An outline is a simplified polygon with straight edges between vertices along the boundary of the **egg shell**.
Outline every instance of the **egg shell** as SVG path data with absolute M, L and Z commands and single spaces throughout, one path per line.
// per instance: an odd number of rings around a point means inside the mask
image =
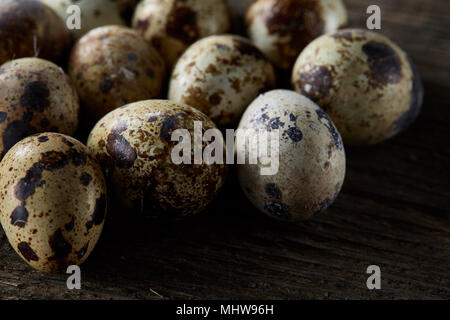
M 172 161 L 171 154 L 176 142 L 171 141 L 171 133 L 177 129 L 187 129 L 194 139 L 194 121 L 202 121 L 203 131 L 216 128 L 213 122 L 200 112 L 190 106 L 164 100 L 149 100 L 130 104 L 113 111 L 100 120 L 91 132 L 88 141 L 88 148 L 101 164 L 115 193 L 125 207 L 133 208 L 149 217 L 167 217 L 171 218 L 194 214 L 201 211 L 209 204 L 225 181 L 226 175 L 226 164 L 185 164 L 177 165 Z M 203 147 L 207 146 L 204 141 Z
M 345 29 L 332 34 L 325 35 L 317 39 L 306 48 L 299 57 L 295 65 L 292 76 L 292 82 L 295 90 L 309 97 L 325 110 L 333 120 L 341 133 L 345 143 L 351 145 L 375 144 L 394 136 L 408 127 L 417 117 L 420 111 L 423 99 L 423 89 L 420 77 L 414 66 L 404 51 L 390 40 L 381 34 L 357 29 Z
M 132 25 L 161 53 L 170 68 L 175 64 L 177 60 L 189 45 L 200 39 L 210 35 L 224 33 L 228 31 L 230 27 L 230 19 L 228 9 L 224 0 L 168 0 L 164 1 L 156 0 L 143 0 L 138 5 L 135 12 Z
M 8 152 L 0 164 L 0 222 L 11 245 L 16 251 L 29 265 L 43 272 L 65 272 L 68 265 L 79 265 L 89 256 L 96 244 L 102 231 L 106 209 L 106 183 L 100 167 L 87 152 L 87 148 L 78 141 L 68 136 L 55 133 L 44 133 L 23 139 Z
M 323 110 L 309 99 L 293 91 L 285 90 L 273 90 L 258 97 L 246 110 L 239 125 L 239 129 L 252 129 L 256 132 L 270 132 L 274 130 L 279 130 L 279 165 L 278 172 L 273 175 L 261 175 L 262 163 L 260 159 L 257 164 L 250 164 L 238 165 L 238 175 L 241 186 L 248 199 L 262 212 L 277 219 L 296 222 L 302 221 L 326 210 L 336 199 L 342 187 L 345 175 L 346 160 L 344 148 L 340 135 L 333 123 Z
M 70 6 L 75 5 L 80 8 L 80 13 L 81 29 L 71 29 L 69 31 L 73 39 L 77 40 L 89 31 L 95 28 L 107 25 L 127 25 L 130 19 L 132 14 L 131 12 L 136 4 L 137 1 L 133 0 L 39 0 L 54 10 L 64 22 L 70 21 L 72 22 L 73 11 L 69 11 L 70 15 L 67 10 Z
M 347 24 L 347 15 L 345 7 L 342 0 L 260 0 L 253 3 L 246 15 L 247 34 L 252 40 L 276 66 L 282 69 L 291 69 L 301 51 L 313 40 L 317 37 L 326 33 L 333 32 Z
M 64 59 L 70 45 L 70 37 L 66 27 L 63 22 L 55 12 L 45 5 L 35 0 L 2 0 L 0 3 L 0 64 L 10 60 L 25 57 L 38 57 L 52 61 L 56 63 L 64 63 Z
M 61 68 L 51 62 L 37 58 L 22 58 L 5 63 L 0 68 L 0 159 L 12 146 L 25 137 L 39 132 L 54 131 L 66 134 L 73 134 L 78 126 L 79 100 L 75 89 L 69 78 Z
M 185 103 L 198 109 L 207 115 L 220 127 L 236 125 L 248 105 L 261 93 L 273 89 L 276 83 L 273 67 L 259 50 L 247 39 L 239 36 L 231 35 L 215 35 L 200 40 L 187 49 L 173 70 L 169 86 L 169 99 L 181 103 Z
M 93 119 L 98 120 L 110 111 L 127 103 L 154 98 L 160 96 L 165 76 L 165 67 L 164 62 L 158 52 L 154 49 L 134 30 L 126 27 L 116 26 L 104 26 L 90 31 L 77 42 L 72 51 L 69 63 L 69 73 L 77 89 L 81 102 L 82 109 Z

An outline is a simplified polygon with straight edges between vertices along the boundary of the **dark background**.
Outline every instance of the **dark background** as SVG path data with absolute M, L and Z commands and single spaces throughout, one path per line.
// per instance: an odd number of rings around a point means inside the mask
M 333 206 L 320 216 L 297 226 L 273 221 L 257 212 L 247 201 L 232 177 L 212 207 L 202 215 L 177 224 L 150 223 L 110 217 L 98 246 L 82 268 L 82 290 L 66 290 L 66 275 L 42 275 L 23 262 L 10 246 L 0 230 L 0 299 L 48 298 L 79 299 L 177 298 L 188 299 L 356 299 L 450 298 L 450 212 L 448 208 L 450 193 L 450 0 L 395 0 L 376 1 L 346 0 L 351 27 L 365 28 L 366 8 L 371 4 L 378 4 L 382 11 L 382 32 L 406 50 L 415 62 L 423 78 L 425 89 L 425 102 L 419 119 L 408 131 L 380 145 L 364 148 L 347 148 L 348 171 L 343 191 Z M 366 268 L 372 264 L 380 265 L 382 274 L 382 290 L 369 291 L 366 287 Z

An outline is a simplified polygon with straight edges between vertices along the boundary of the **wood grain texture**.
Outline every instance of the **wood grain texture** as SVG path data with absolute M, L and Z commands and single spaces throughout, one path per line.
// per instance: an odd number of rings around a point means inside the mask
M 61 299 L 157 299 L 165 298 L 210 299 L 399 299 L 450 298 L 450 211 L 448 205 L 450 195 L 450 1 L 393 0 L 375 1 L 346 0 L 352 27 L 365 27 L 366 9 L 369 4 L 378 4 L 382 10 L 382 32 L 391 38 L 410 54 L 422 75 L 425 87 L 425 103 L 419 119 L 408 131 L 389 141 L 373 147 L 347 149 L 348 169 L 343 191 L 333 206 L 323 215 L 297 226 L 277 222 L 264 217 L 247 202 L 232 177 L 216 201 L 206 213 L 182 223 L 169 224 L 122 220 L 110 215 L 99 244 L 93 254 L 82 267 L 83 289 L 75 292 L 65 289 L 66 275 L 44 275 L 31 269 L 18 257 L 0 231 L 0 299 L 56 298 Z M 380 265 L 382 272 L 382 290 L 370 291 L 366 288 L 366 267 L 372 264 Z

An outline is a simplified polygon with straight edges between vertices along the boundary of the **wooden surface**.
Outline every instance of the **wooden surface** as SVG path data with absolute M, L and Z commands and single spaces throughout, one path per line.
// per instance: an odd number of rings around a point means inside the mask
M 382 10 L 382 32 L 393 39 L 411 55 L 423 77 L 426 92 L 423 110 L 417 122 L 405 133 L 385 143 L 373 147 L 348 149 L 348 172 L 343 191 L 335 203 L 325 214 L 297 226 L 276 222 L 256 212 L 243 196 L 232 178 L 210 210 L 201 216 L 176 224 L 141 223 L 137 221 L 125 222 L 110 218 L 97 248 L 82 268 L 83 289 L 75 292 L 65 289 L 66 275 L 43 275 L 31 269 L 15 253 L 0 232 L 0 298 L 7 299 L 25 298 L 106 299 L 216 298 L 221 299 L 259 298 L 264 299 L 303 299 L 450 298 L 450 213 L 449 209 L 450 189 L 450 0 L 374 1 L 346 0 L 352 27 L 365 27 L 365 10 L 369 4 L 379 4 Z M 380 265 L 382 273 L 382 290 L 370 291 L 366 288 L 366 267 L 372 264 Z

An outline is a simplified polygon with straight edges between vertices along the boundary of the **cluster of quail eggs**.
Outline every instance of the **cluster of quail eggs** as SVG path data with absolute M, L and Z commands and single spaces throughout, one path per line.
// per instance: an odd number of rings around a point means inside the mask
M 343 29 L 347 24 L 346 10 L 341 0 L 140 0 L 1 0 L 0 5 L 0 207 L 0 222 L 12 246 L 27 263 L 42 272 L 59 272 L 69 265 L 82 263 L 93 250 L 101 234 L 109 204 L 115 202 L 139 219 L 143 216 L 175 219 L 199 213 L 207 207 L 224 184 L 228 174 L 227 165 L 219 163 L 175 164 L 171 157 L 177 144 L 171 136 L 179 128 L 195 136 L 195 121 L 202 123 L 202 134 L 209 129 L 249 129 L 279 134 L 278 169 L 274 175 L 261 175 L 262 160 L 258 158 L 256 163 L 237 165 L 237 177 L 246 196 L 261 212 L 284 221 L 300 222 L 326 210 L 338 196 L 344 182 L 346 165 L 345 145 L 367 145 L 381 142 L 403 131 L 417 118 L 423 99 L 422 83 L 414 66 L 405 52 L 382 34 L 359 29 Z M 280 88 L 279 74 L 292 73 L 291 88 Z M 69 30 L 67 20 L 75 18 L 78 11 L 81 18 L 81 29 Z M 217 142 L 226 145 L 221 134 Z

